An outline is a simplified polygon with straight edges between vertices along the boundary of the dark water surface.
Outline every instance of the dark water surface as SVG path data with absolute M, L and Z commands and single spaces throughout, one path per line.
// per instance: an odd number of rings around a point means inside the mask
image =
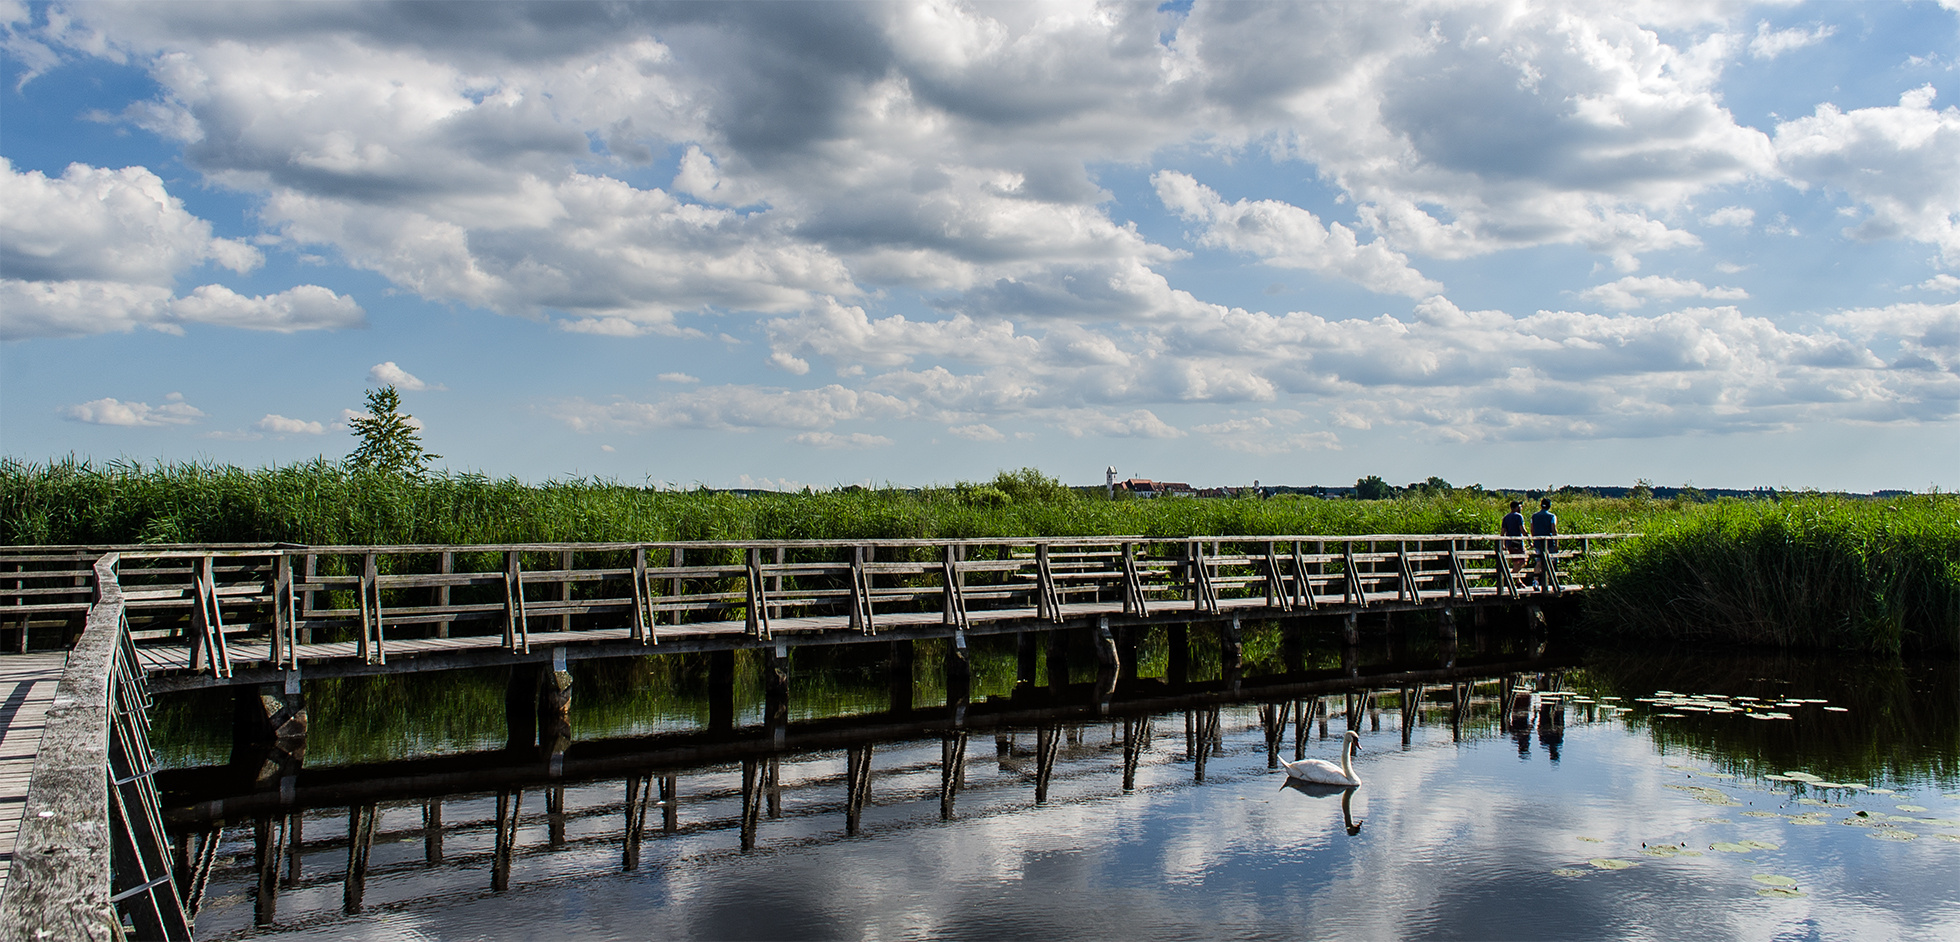
M 361 795 L 338 804 L 231 801 L 177 790 L 172 813 L 199 896 L 198 938 L 470 939 L 491 938 L 1459 938 L 1960 939 L 1960 692 L 1954 663 L 1857 663 L 1828 658 L 1595 653 L 1567 669 L 1487 674 L 1462 709 L 1445 683 L 1405 710 L 1406 687 L 1377 687 L 1367 703 L 1334 694 L 1297 742 L 1297 701 L 1224 703 L 1097 718 L 1080 704 L 1044 713 L 1038 703 L 1004 728 L 976 728 L 962 744 L 966 781 L 943 819 L 944 724 L 895 722 L 844 670 L 807 688 L 830 690 L 840 713 L 866 713 L 825 733 L 863 748 L 801 748 L 686 764 L 668 749 L 659 765 L 551 784 L 506 784 L 495 761 L 437 793 L 398 767 L 366 780 L 356 753 L 332 785 Z M 1304 754 L 1332 759 L 1351 715 L 1362 739 L 1358 790 L 1317 795 L 1286 787 L 1273 762 Z M 501 701 L 491 720 L 424 743 L 433 753 L 500 746 Z M 849 831 L 851 762 L 869 757 L 870 777 L 855 836 Z M 745 770 L 763 777 L 751 850 L 742 850 Z M 643 710 L 627 732 L 643 736 L 687 724 Z M 592 692 L 594 714 L 573 721 L 623 735 Z M 1057 700 L 1095 702 L 1091 682 L 1056 689 Z M 657 800 L 631 822 L 629 790 Z M 179 762 L 196 766 L 207 751 L 178 744 Z M 672 812 L 657 801 L 662 777 L 673 776 Z M 440 810 L 440 847 L 424 826 Z M 1135 758 L 1132 787 L 1124 788 L 1126 751 Z M 641 835 L 630 870 L 629 825 Z

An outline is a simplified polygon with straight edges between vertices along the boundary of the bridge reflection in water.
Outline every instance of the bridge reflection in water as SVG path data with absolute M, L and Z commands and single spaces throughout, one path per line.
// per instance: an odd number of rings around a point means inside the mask
M 1553 749 L 1564 724 L 1564 707 L 1531 692 L 1558 686 L 1563 662 L 1539 654 L 1429 669 L 1282 675 L 1183 683 L 1102 676 L 1094 683 L 1020 686 L 1014 695 L 939 708 L 791 722 L 782 717 L 749 727 L 553 745 L 332 768 L 298 769 L 272 780 L 232 765 L 160 772 L 177 856 L 177 877 L 203 936 L 327 924 L 352 914 L 411 910 L 434 899 L 450 905 L 529 886 L 706 861 L 756 850 L 780 850 L 1027 811 L 1033 808 L 1202 784 L 1215 761 L 1265 752 L 1265 768 L 1308 754 L 1310 742 L 1349 729 L 1399 728 L 1405 749 L 1419 724 L 1449 725 L 1454 737 L 1530 736 L 1534 726 Z

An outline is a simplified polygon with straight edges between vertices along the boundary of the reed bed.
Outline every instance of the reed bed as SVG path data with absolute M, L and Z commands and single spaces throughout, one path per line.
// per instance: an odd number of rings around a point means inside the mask
M 357 470 L 325 460 L 259 470 L 197 463 L 151 465 L 60 460 L 43 465 L 0 458 L 0 540 L 8 544 L 102 544 L 284 541 L 317 545 L 367 545 L 698 540 L 903 539 L 1123 535 L 1163 537 L 1227 534 L 1491 533 L 1506 509 L 1504 495 L 1469 491 L 1394 500 L 1324 500 L 1292 495 L 1271 498 L 1118 500 L 1088 497 L 1031 471 L 1004 473 L 990 483 L 919 489 L 882 488 L 745 495 L 704 490 L 662 490 L 593 479 L 552 480 L 536 485 L 472 474 L 434 473 L 417 478 Z M 1676 507 L 1669 502 L 1581 499 L 1557 506 L 1566 532 L 1632 530 Z
M 1607 636 L 1804 648 L 1843 649 L 1885 654 L 1960 651 L 1960 500 L 1953 495 L 1930 494 L 1881 502 L 1813 497 L 1768 501 L 1726 501 L 1647 521 L 1643 538 L 1624 544 L 1596 569 L 1598 589 L 1587 597 L 1590 626 Z

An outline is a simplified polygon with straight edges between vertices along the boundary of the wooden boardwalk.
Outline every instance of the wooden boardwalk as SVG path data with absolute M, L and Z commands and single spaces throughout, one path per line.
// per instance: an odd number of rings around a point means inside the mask
M 54 697 L 66 658 L 65 652 L 0 655 L 0 892 L 4 892 L 36 757 L 40 745 L 45 714 Z
M 939 613 L 881 614 L 875 635 L 853 630 L 846 615 L 772 618 L 770 640 L 758 643 L 744 621 L 731 620 L 662 626 L 657 643 L 642 642 L 627 627 L 529 631 L 526 653 L 511 652 L 503 635 L 389 638 L 384 661 L 363 658 L 358 641 L 299 644 L 286 653 L 307 677 L 348 676 L 510 663 L 521 658 L 578 660 L 637 654 L 676 653 L 771 645 L 787 646 L 905 640 L 945 636 L 950 632 Z M 1031 607 L 970 612 L 965 634 L 976 635 L 1068 627 L 1091 627 L 1104 619 L 1114 625 L 1155 623 L 1171 620 L 1224 620 L 1240 615 L 1256 618 L 1276 616 L 1262 598 L 1218 599 L 1216 612 L 1206 613 L 1169 605 L 1159 606 L 1149 618 L 1126 613 L 1121 602 L 1061 603 L 1052 620 Z M 138 656 L 157 693 L 225 684 L 193 665 L 190 649 L 179 645 L 139 646 Z M 1407 599 L 1395 593 L 1371 593 L 1355 608 L 1375 612 L 1426 609 L 1449 604 L 1474 605 L 1517 601 L 1494 588 L 1475 588 L 1453 601 L 1447 591 L 1422 591 Z M 235 683 L 275 681 L 287 669 L 265 638 L 251 646 L 234 642 L 228 653 Z M 1331 615 L 1349 611 L 1340 595 L 1318 598 L 1318 611 Z M 1527 603 L 1540 597 L 1534 592 L 1521 597 Z
M 156 692 L 322 678 L 674 653 L 760 649 L 780 654 L 802 645 L 948 639 L 961 651 L 967 635 L 1085 628 L 1110 637 L 1151 625 L 1519 604 L 1586 587 L 1564 570 L 1609 551 L 1622 534 L 1578 534 L 1531 548 L 1536 565 L 1553 570 L 1551 594 L 1525 584 L 1526 544 L 1485 535 L 1371 534 L 1346 536 L 1084 537 L 919 540 L 318 547 L 284 545 L 119 548 L 116 574 L 141 664 Z M 31 626 L 45 645 L 48 628 L 73 631 L 94 590 L 91 568 L 102 547 L 23 547 L 0 550 L 0 619 L 22 645 Z

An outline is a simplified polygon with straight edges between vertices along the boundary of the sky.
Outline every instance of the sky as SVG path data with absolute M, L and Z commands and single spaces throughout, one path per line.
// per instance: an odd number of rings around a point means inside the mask
M 1505 487 L 1634 484 L 1875 490 L 1960 484 L 1960 3 L 1188 3 L 408 4 L 0 3 L 0 451 L 9 457 L 276 464 L 348 454 L 366 390 L 394 384 L 442 468 L 535 481 L 589 475 L 641 485 L 784 488 L 952 483 L 1030 465 L 1072 484 L 1101 484 L 1104 472 L 1202 485 L 1347 484 L 1364 475 Z

